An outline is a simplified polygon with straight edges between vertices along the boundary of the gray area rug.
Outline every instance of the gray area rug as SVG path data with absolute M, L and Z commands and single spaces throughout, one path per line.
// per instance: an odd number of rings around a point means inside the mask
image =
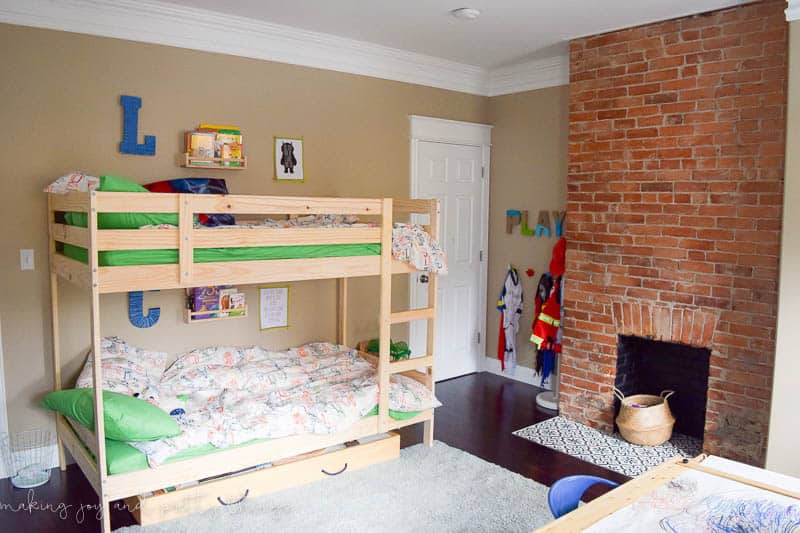
M 288 532 L 311 531 L 338 532 L 529 532 L 553 520 L 546 502 L 547 487 L 510 471 L 437 441 L 432 448 L 418 445 L 401 450 L 401 458 L 354 472 L 246 501 L 234 507 L 223 507 L 145 528 L 136 526 L 114 530 L 127 533 L 183 532 L 192 533 L 231 531 L 238 532 Z
M 659 446 L 643 446 L 632 444 L 626 441 L 617 433 L 610 435 L 580 423 L 558 416 L 513 432 L 514 435 L 588 462 L 631 477 L 635 477 L 675 456 L 694 457 L 702 453 L 702 443 L 700 439 L 675 433 L 669 441 Z

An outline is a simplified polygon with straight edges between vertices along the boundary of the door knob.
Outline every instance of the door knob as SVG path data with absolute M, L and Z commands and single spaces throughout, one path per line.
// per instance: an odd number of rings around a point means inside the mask
M 429 276 L 426 274 L 421 274 L 419 278 L 420 283 L 428 283 L 429 281 Z

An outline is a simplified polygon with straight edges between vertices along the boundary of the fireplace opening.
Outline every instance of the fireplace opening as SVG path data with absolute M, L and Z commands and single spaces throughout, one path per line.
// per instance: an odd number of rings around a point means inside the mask
M 617 371 L 615 385 L 626 396 L 633 394 L 658 394 L 663 390 L 670 389 L 676 392 L 669 398 L 669 405 L 676 420 L 673 432 L 698 438 L 702 441 L 704 432 L 709 370 L 710 350 L 677 343 L 664 342 L 636 336 L 618 335 Z M 615 399 L 615 413 L 619 412 L 619 401 Z

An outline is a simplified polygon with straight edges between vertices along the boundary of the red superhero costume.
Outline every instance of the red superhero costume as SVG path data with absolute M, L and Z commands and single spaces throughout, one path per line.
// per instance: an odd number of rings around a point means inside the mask
M 537 346 L 536 372 L 542 375 L 542 384 L 546 380 L 553 368 L 555 355 L 561 352 L 561 338 L 560 334 L 563 279 L 565 268 L 566 239 L 562 237 L 554 246 L 549 273 L 543 275 L 540 281 L 536 297 L 536 307 L 530 340 Z

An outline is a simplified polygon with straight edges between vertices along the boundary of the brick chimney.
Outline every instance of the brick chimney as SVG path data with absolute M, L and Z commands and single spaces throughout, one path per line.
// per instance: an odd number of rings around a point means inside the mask
M 570 106 L 567 238 L 569 242 L 565 299 L 564 351 L 561 363 L 561 411 L 564 416 L 606 431 L 613 430 L 613 385 L 615 380 L 618 334 L 634 335 L 711 349 L 704 441 L 705 451 L 754 464 L 764 463 L 775 344 L 778 270 L 784 166 L 788 28 L 783 13 L 784 1 L 768 1 L 576 40 L 570 44 Z

